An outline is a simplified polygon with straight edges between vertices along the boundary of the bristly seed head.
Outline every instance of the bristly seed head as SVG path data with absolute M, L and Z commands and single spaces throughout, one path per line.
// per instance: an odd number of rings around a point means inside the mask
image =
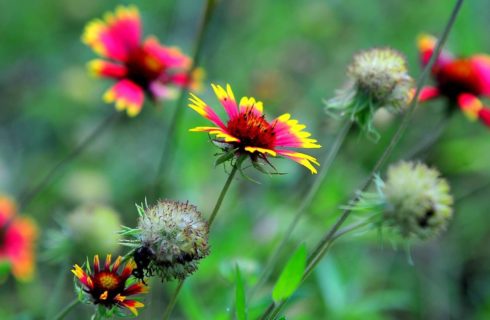
M 147 270 L 150 275 L 157 275 L 164 281 L 175 279 L 183 279 L 196 270 L 198 265 L 199 260 L 203 258 L 209 254 L 208 237 L 208 227 L 197 208 L 191 204 L 168 200 L 160 201 L 154 206 L 145 208 L 141 214 L 138 223 L 139 234 L 138 235 L 141 246 L 146 247 L 152 250 L 153 254 Z
M 384 195 L 386 202 L 386 208 L 384 214 L 384 222 L 396 229 L 404 238 L 413 237 L 418 238 L 423 240 L 436 235 L 445 230 L 452 216 L 453 208 L 452 210 L 453 199 L 449 192 L 449 186 L 446 180 L 440 177 L 440 173 L 435 169 L 430 168 L 424 164 L 411 162 L 401 162 L 389 168 L 386 183 L 379 189 Z
M 373 117 L 376 110 L 384 107 L 395 112 L 402 110 L 407 105 L 411 98 L 411 89 L 413 85 L 413 79 L 409 76 L 405 59 L 401 54 L 394 50 L 386 48 L 382 49 L 376 48 L 361 52 L 354 56 L 353 62 L 349 65 L 347 73 L 349 78 L 349 82 L 346 88 L 340 91 L 336 97 L 327 102 L 327 111 L 336 110 L 343 114 L 347 115 L 361 127 L 371 134 L 377 137 L 378 135 L 372 124 Z

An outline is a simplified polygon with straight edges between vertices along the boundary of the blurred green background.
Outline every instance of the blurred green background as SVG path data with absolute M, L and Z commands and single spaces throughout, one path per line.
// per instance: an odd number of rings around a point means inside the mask
M 330 98 L 345 81 L 345 68 L 357 51 L 373 47 L 391 47 L 405 54 L 413 77 L 420 74 L 415 40 L 421 31 L 440 35 L 455 1 L 441 0 L 308 0 L 259 1 L 220 0 L 205 39 L 201 64 L 207 74 L 201 98 L 220 109 L 208 83 L 231 84 L 236 97 L 247 95 L 263 100 L 269 119 L 288 111 L 308 128 L 324 147 L 310 152 L 322 161 L 339 127 L 339 122 L 325 116 L 322 100 Z M 436 240 L 411 248 L 412 264 L 404 248 L 393 248 L 388 240 L 380 241 L 376 230 L 350 235 L 337 242 L 313 275 L 297 292 L 284 311 L 289 319 L 490 319 L 490 262 L 489 188 L 483 188 L 490 180 L 490 131 L 482 125 L 470 122 L 459 112 L 450 118 L 437 142 L 417 157 L 438 168 L 450 182 L 456 201 L 454 218 L 448 231 Z M 89 77 L 84 64 L 96 55 L 79 41 L 85 23 L 127 1 L 1 1 L 0 7 L 0 192 L 15 197 L 41 179 L 45 173 L 96 128 L 114 109 L 100 100 L 111 82 Z M 0 319 L 47 319 L 74 298 L 70 265 L 85 261 L 85 249 L 76 250 L 70 258 L 60 257 L 61 263 L 45 261 L 47 231 L 65 228 L 65 217 L 84 205 L 103 204 L 119 212 L 123 225 L 135 226 L 137 215 L 135 203 L 143 203 L 155 176 L 166 129 L 176 106 L 171 100 L 155 107 L 148 103 L 138 117 L 121 119 L 102 133 L 81 155 L 59 172 L 48 187 L 22 212 L 38 221 L 40 232 L 36 278 L 30 283 L 17 283 L 11 278 L 0 284 Z M 316 179 L 305 169 L 289 160 L 273 159 L 275 166 L 287 175 L 270 176 L 251 174 L 261 185 L 239 177 L 234 182 L 211 233 L 212 254 L 201 263 L 199 271 L 187 281 L 174 313 L 174 319 L 228 319 L 234 296 L 233 267 L 237 261 L 250 289 L 266 260 L 281 238 L 308 186 Z M 311 248 L 338 216 L 343 205 L 363 181 L 399 124 L 397 117 L 379 115 L 376 122 L 383 138 L 376 144 L 357 132 L 351 133 L 306 216 L 288 244 L 291 252 L 302 240 Z M 208 216 L 227 176 L 223 167 L 213 167 L 215 150 L 205 134 L 187 133 L 187 129 L 208 123 L 186 106 L 171 166 L 164 168 L 165 189 L 159 197 L 189 201 Z M 205 1 L 188 0 L 148 1 L 135 2 L 141 12 L 145 35 L 155 34 L 164 44 L 179 46 L 190 55 Z M 465 3 L 446 45 L 460 55 L 490 51 L 489 1 L 473 0 Z M 417 110 L 408 131 L 390 161 L 401 160 L 434 135 L 446 111 L 443 99 L 423 105 Z M 159 319 L 175 284 L 162 284 L 155 280 L 140 318 Z M 251 320 L 270 303 L 271 280 L 248 307 Z M 88 319 L 92 307 L 83 305 L 76 308 L 68 319 Z

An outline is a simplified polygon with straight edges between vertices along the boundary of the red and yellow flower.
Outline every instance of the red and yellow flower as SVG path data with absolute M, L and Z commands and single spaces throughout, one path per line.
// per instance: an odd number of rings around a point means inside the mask
M 141 42 L 141 21 L 138 9 L 134 6 L 119 6 L 115 11 L 106 13 L 103 19 L 96 19 L 88 23 L 81 39 L 98 54 L 108 60 L 97 59 L 90 61 L 88 65 L 91 72 L 95 75 L 113 79 L 117 82 L 104 94 L 105 103 L 114 103 L 118 110 L 125 110 L 129 116 L 135 116 L 140 112 L 144 102 L 145 94 L 153 100 L 169 99 L 175 96 L 175 87 L 186 87 L 195 88 L 199 85 L 197 79 L 200 75 L 200 71 L 195 72 L 191 78 L 188 77 L 188 71 L 191 65 L 191 59 L 175 47 L 168 47 L 161 44 L 156 38 L 151 36 Z
M 147 292 L 147 288 L 143 283 L 139 282 L 134 283 L 127 286 L 128 279 L 131 275 L 133 270 L 137 265 L 131 259 L 125 266 L 121 272 L 118 271 L 123 258 L 119 256 L 111 267 L 111 256 L 109 253 L 106 258 L 105 263 L 101 270 L 98 255 L 94 256 L 93 271 L 88 265 L 86 273 L 79 265 L 75 265 L 71 271 L 79 280 L 83 287 L 83 292 L 88 295 L 93 304 L 101 305 L 109 309 L 116 307 L 123 308 L 127 308 L 135 315 L 139 314 L 137 309 L 145 305 L 137 300 L 130 300 L 126 297 Z
M 37 236 L 37 227 L 33 220 L 27 217 L 22 217 L 16 216 L 16 208 L 14 202 L 10 199 L 0 195 L 0 261 L 8 263 L 10 265 L 12 273 L 18 280 L 26 281 L 32 279 L 35 269 L 35 258 L 34 249 Z
M 284 156 L 308 168 L 314 175 L 318 170 L 312 164 L 320 165 L 314 157 L 287 148 L 321 148 L 315 139 L 310 138 L 311 134 L 303 130 L 307 126 L 300 124 L 295 120 L 291 119 L 291 115 L 286 113 L 271 121 L 267 121 L 263 112 L 263 103 L 251 97 L 242 97 L 238 105 L 229 84 L 226 89 L 213 83 L 212 87 L 228 116 L 228 120 L 225 124 L 210 106 L 195 95 L 191 94 L 189 107 L 193 109 L 216 125 L 211 127 L 197 127 L 190 130 L 196 132 L 206 132 L 217 137 L 217 142 L 227 150 L 233 151 L 236 156 L 248 155 L 254 163 L 260 159 L 267 161 L 267 156 Z
M 419 100 L 424 101 L 430 100 L 441 96 L 447 98 L 451 105 L 458 105 L 463 112 L 472 120 L 480 119 L 486 126 L 490 127 L 490 108 L 484 106 L 479 97 L 490 97 L 490 55 L 478 54 L 469 57 L 455 58 L 447 51 L 442 50 L 440 54 L 432 68 L 431 72 L 436 84 L 435 86 L 428 86 L 423 88 L 420 95 Z M 418 44 L 421 61 L 424 66 L 428 63 L 436 47 L 437 39 L 429 35 L 424 34 L 419 37 Z

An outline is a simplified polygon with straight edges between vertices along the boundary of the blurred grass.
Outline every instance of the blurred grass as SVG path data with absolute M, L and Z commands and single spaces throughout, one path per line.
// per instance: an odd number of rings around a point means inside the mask
M 406 54 L 412 75 L 420 74 L 414 38 L 421 32 L 440 33 L 453 4 L 446 0 L 381 1 L 335 0 L 237 1 L 220 1 L 206 39 L 202 63 L 207 73 L 207 82 L 232 85 L 236 96 L 249 95 L 263 100 L 269 119 L 287 111 L 306 125 L 325 148 L 311 153 L 321 159 L 339 125 L 324 116 L 322 99 L 332 96 L 345 80 L 345 68 L 355 52 L 374 46 L 392 47 Z M 0 191 L 14 196 L 36 181 L 112 111 L 100 98 L 110 82 L 90 78 L 85 70 L 85 63 L 96 56 L 80 42 L 80 36 L 87 21 L 113 9 L 120 2 L 38 1 L 0 2 Z M 308 281 L 289 305 L 290 319 L 462 319 L 485 319 L 490 317 L 490 259 L 487 247 L 490 231 L 486 222 L 489 209 L 488 189 L 457 202 L 454 221 L 446 234 L 427 245 L 411 249 L 415 266 L 409 265 L 403 247 L 394 252 L 388 243 L 381 244 L 374 231 L 340 241 L 317 270 L 315 278 Z M 251 175 L 263 184 L 257 185 L 243 179 L 236 179 L 220 213 L 211 237 L 212 252 L 185 288 L 175 315 L 190 319 L 224 319 L 234 296 L 233 280 L 222 274 L 223 266 L 239 258 L 261 266 L 284 232 L 305 189 L 315 177 L 291 161 L 274 160 L 274 164 L 288 175 L 268 177 Z M 56 227 L 54 217 L 65 215 L 92 198 L 78 196 L 83 191 L 102 187 L 105 202 L 115 207 L 126 225 L 134 226 L 137 216 L 134 204 L 144 202 L 146 188 L 152 181 L 163 141 L 162 135 L 174 110 L 174 102 L 166 102 L 156 108 L 148 104 L 139 117 L 122 121 L 108 130 L 59 176 L 25 211 L 38 221 L 41 231 Z M 300 240 L 312 245 L 339 214 L 336 208 L 345 202 L 359 184 L 384 148 L 397 123 L 396 118 L 387 120 L 381 129 L 383 137 L 376 145 L 355 132 L 349 137 L 311 208 L 290 243 L 291 251 Z M 213 168 L 215 150 L 205 135 L 187 133 L 185 129 L 206 123 L 196 113 L 185 110 L 180 143 L 176 146 L 174 166 L 165 170 L 164 178 L 171 187 L 160 197 L 191 201 L 207 216 L 227 176 L 222 167 Z M 456 198 L 489 181 L 490 142 L 487 128 L 466 120 L 462 114 L 454 114 L 439 142 L 420 157 L 439 168 L 450 181 Z M 146 0 L 137 3 L 142 13 L 145 35 L 156 34 L 164 43 L 179 46 L 189 54 L 204 1 L 189 0 L 153 2 Z M 60 268 L 39 261 L 38 276 L 33 283 L 19 285 L 10 280 L 0 286 L 0 319 L 39 319 L 44 314 L 42 297 L 48 297 Z M 447 45 L 458 55 L 490 51 L 488 33 L 490 22 L 484 13 L 490 10 L 487 0 L 466 1 Z M 422 105 L 417 111 L 409 131 L 391 159 L 400 159 L 416 144 L 431 133 L 444 112 L 443 101 Z M 153 283 L 159 300 L 150 301 L 141 317 L 151 319 L 164 309 L 163 299 L 171 292 L 165 284 Z M 68 264 L 65 269 L 67 284 L 60 306 L 74 298 Z M 259 271 L 258 267 L 247 272 L 240 266 L 247 286 L 251 286 Z M 271 283 L 259 293 L 257 302 L 265 307 L 271 287 Z M 218 105 L 206 83 L 202 99 Z M 97 179 L 76 178 L 90 171 Z M 76 312 L 90 312 L 89 307 L 79 307 Z

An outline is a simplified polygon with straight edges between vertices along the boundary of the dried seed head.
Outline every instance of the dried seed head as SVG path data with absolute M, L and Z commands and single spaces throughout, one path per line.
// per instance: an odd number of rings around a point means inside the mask
M 378 102 L 380 107 L 387 106 L 391 106 L 397 108 L 406 104 L 409 99 L 409 92 L 412 80 L 408 74 L 405 58 L 401 54 L 394 50 L 390 49 L 373 49 L 359 53 L 355 56 L 353 62 L 348 68 L 348 75 L 355 83 L 357 89 L 372 97 Z
M 401 54 L 394 50 L 386 48 L 382 49 L 376 48 L 361 52 L 354 56 L 353 62 L 349 65 L 347 74 L 350 80 L 346 88 L 340 91 L 336 97 L 327 102 L 327 111 L 333 109 L 349 116 L 354 121 L 369 133 L 377 135 L 372 123 L 374 112 L 380 108 L 385 107 L 392 111 L 399 111 L 407 105 L 411 98 L 410 94 L 413 83 L 413 79 L 409 76 L 405 59 Z
M 386 183 L 381 187 L 381 191 L 384 195 L 386 202 L 386 208 L 384 214 L 384 220 L 391 226 L 397 229 L 403 237 L 415 237 L 421 239 L 427 239 L 437 234 L 446 229 L 448 223 L 452 216 L 452 209 L 453 199 L 449 192 L 449 186 L 446 180 L 440 177 L 440 173 L 435 169 L 430 168 L 424 164 L 411 162 L 401 162 L 390 167 L 388 171 Z
M 166 200 L 158 202 L 155 206 L 146 208 L 139 218 L 138 227 L 141 246 L 149 248 L 153 253 L 152 259 L 148 268 L 150 275 L 156 275 L 165 281 L 173 279 L 183 279 L 197 269 L 198 261 L 208 255 L 209 251 L 208 242 L 208 227 L 206 222 L 202 218 L 200 213 L 196 207 L 187 203 Z

